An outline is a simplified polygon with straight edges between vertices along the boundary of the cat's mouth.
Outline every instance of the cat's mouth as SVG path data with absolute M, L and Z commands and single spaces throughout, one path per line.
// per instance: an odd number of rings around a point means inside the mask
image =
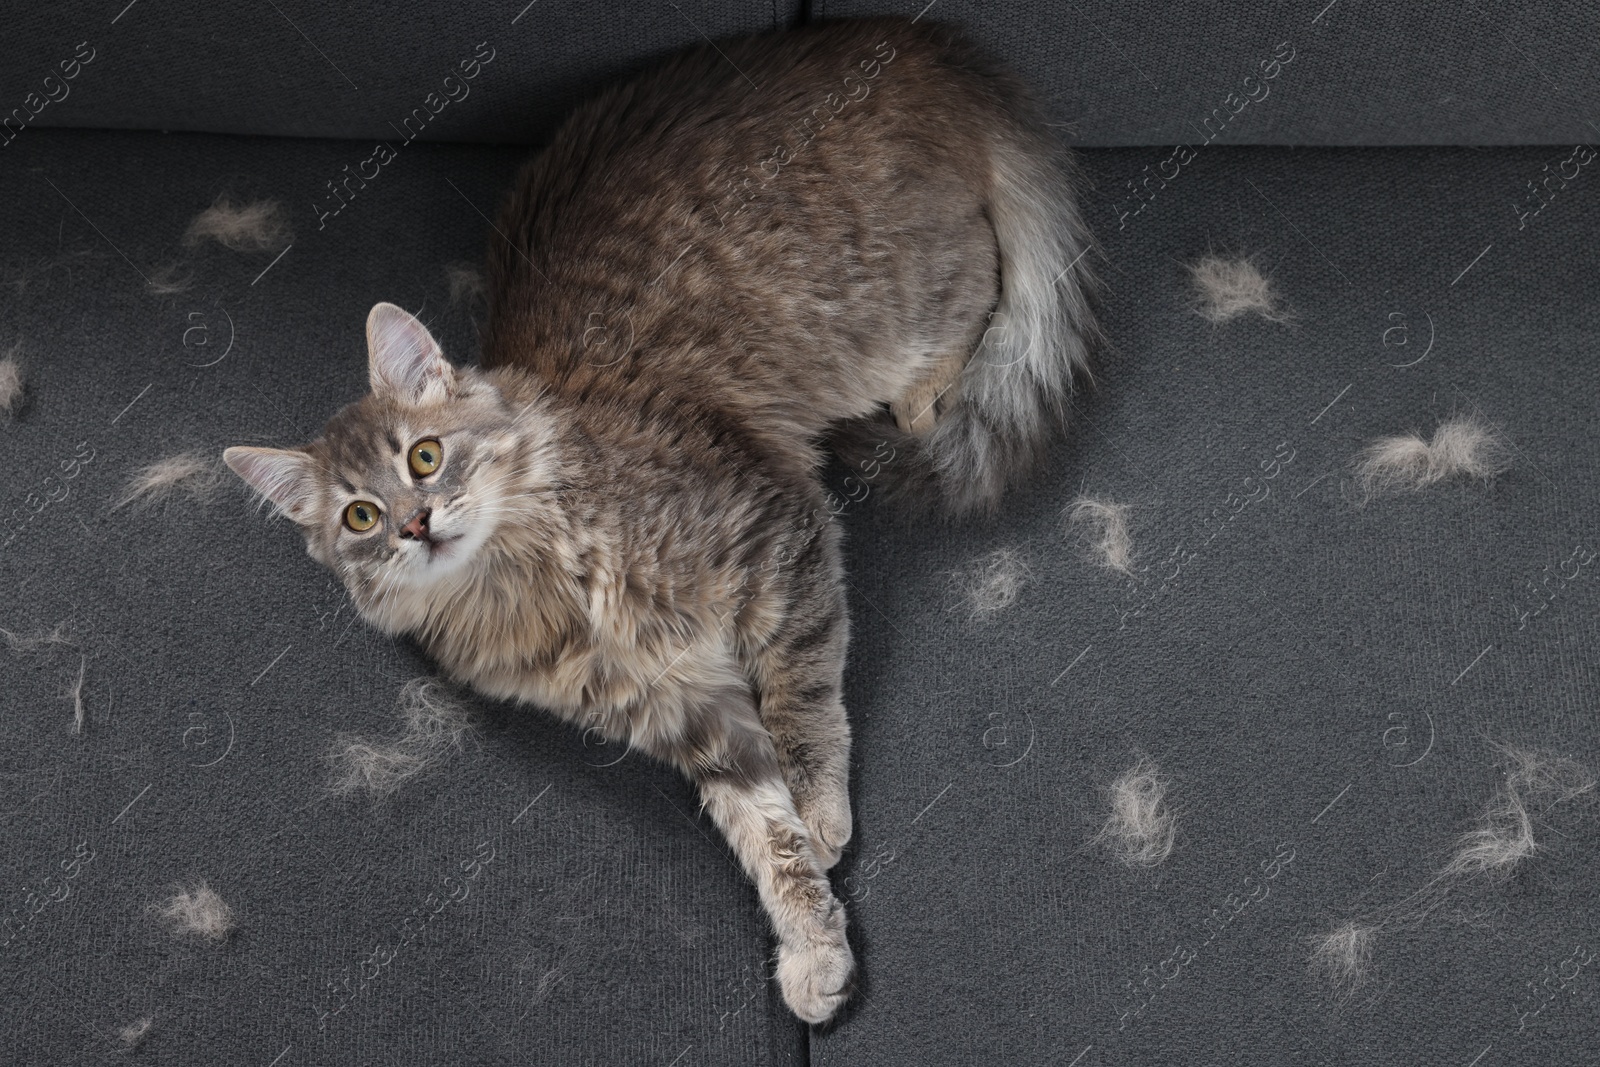
M 453 549 L 462 539 L 461 535 L 447 536 L 436 536 L 431 537 L 425 542 L 428 553 L 428 562 L 449 558 Z

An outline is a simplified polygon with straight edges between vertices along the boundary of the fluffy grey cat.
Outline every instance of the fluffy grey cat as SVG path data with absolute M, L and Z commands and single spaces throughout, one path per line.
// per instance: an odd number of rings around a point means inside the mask
M 1071 385 L 1100 337 L 1091 311 L 1090 238 L 1077 210 L 1068 163 L 1018 84 L 945 27 L 875 19 L 837 23 L 697 48 L 581 107 L 523 172 L 506 202 L 488 251 L 490 311 L 478 368 L 450 364 L 424 325 L 392 304 L 377 304 L 367 322 L 371 392 L 335 415 L 317 440 L 293 449 L 228 448 L 225 461 L 303 531 L 311 555 L 339 575 L 364 617 L 387 633 L 412 635 L 450 676 L 490 696 L 534 705 L 674 764 L 690 777 L 757 888 L 778 938 L 777 978 L 790 1009 L 812 1024 L 829 1020 L 848 997 L 856 967 L 827 874 L 850 838 L 849 728 L 840 693 L 849 630 L 838 540 L 819 477 L 827 441 L 853 455 L 868 449 L 878 482 L 957 512 L 986 507 L 1033 463 L 1062 422 Z

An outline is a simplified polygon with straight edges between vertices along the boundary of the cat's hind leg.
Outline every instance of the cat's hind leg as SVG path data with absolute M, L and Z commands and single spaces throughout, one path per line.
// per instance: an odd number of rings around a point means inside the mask
M 785 1002 L 796 1015 L 813 1025 L 828 1021 L 849 997 L 854 984 L 855 962 L 846 935 L 846 914 L 843 904 L 835 898 L 812 844 L 811 833 L 797 811 L 781 771 L 771 737 L 762 726 L 747 689 L 725 691 L 690 718 L 683 749 L 675 759 L 695 777 L 705 806 L 755 885 L 779 941 L 777 975 Z
M 971 347 L 966 347 L 936 358 L 926 373 L 914 382 L 904 395 L 890 404 L 891 413 L 900 429 L 909 434 L 922 435 L 934 429 L 940 414 L 955 402 L 954 390 L 971 354 Z
M 913 336 L 923 339 L 928 356 L 924 367 L 901 396 L 889 402 L 892 415 L 902 432 L 922 436 L 933 430 L 944 413 L 956 406 L 962 377 L 983 336 L 999 293 L 999 268 L 991 224 L 981 213 L 975 212 L 949 236 L 950 253 L 929 262 L 930 274 L 925 280 L 928 299 L 908 324 Z
M 802 533 L 784 570 L 788 608 L 776 633 L 753 654 L 747 670 L 754 683 L 760 719 L 773 738 L 782 772 L 798 811 L 809 828 L 817 857 L 824 870 L 832 868 L 852 836 L 852 814 L 849 793 L 850 728 L 841 692 L 850 625 L 835 529 L 828 525 Z

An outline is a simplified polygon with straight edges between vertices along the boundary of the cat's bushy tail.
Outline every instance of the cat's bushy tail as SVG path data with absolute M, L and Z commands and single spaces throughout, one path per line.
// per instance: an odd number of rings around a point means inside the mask
M 904 433 L 888 417 L 841 427 L 834 444 L 845 463 L 879 475 L 890 494 L 939 505 L 957 514 L 993 509 L 1006 488 L 1034 469 L 1065 422 L 1076 377 L 1087 377 L 1089 359 L 1104 340 L 1095 316 L 1097 284 L 1089 261 L 1097 250 L 1076 203 L 1074 171 L 1064 149 L 1029 119 L 1013 117 L 992 135 L 992 184 L 987 207 L 997 241 L 1000 266 L 999 298 L 987 329 L 959 379 L 956 400 L 929 434 L 919 437 Z M 895 461 L 881 463 L 886 444 L 894 450 Z M 1029 112 L 1026 100 L 1006 103 Z

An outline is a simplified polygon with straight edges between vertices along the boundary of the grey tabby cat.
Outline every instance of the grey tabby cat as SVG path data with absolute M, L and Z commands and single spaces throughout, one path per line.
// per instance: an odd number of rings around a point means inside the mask
M 829 433 L 841 449 L 875 447 L 879 481 L 958 512 L 985 507 L 1029 467 L 1062 422 L 1074 377 L 1100 339 L 1091 308 L 1090 238 L 1077 210 L 1067 163 L 1019 85 L 945 27 L 878 20 L 843 22 L 697 48 L 581 107 L 521 175 L 502 211 L 488 256 L 490 307 L 479 368 L 452 365 L 423 324 L 394 305 L 377 304 L 367 320 L 371 393 L 334 415 L 320 438 L 296 449 L 228 448 L 226 463 L 302 529 L 311 555 L 340 576 L 364 617 L 387 633 L 413 636 L 450 676 L 492 697 L 533 704 L 675 765 L 689 776 L 758 889 L 779 941 L 776 975 L 789 1008 L 811 1024 L 829 1021 L 849 995 L 855 970 L 843 909 L 826 876 L 851 836 L 850 731 L 840 693 L 849 626 L 838 539 L 819 476 Z

